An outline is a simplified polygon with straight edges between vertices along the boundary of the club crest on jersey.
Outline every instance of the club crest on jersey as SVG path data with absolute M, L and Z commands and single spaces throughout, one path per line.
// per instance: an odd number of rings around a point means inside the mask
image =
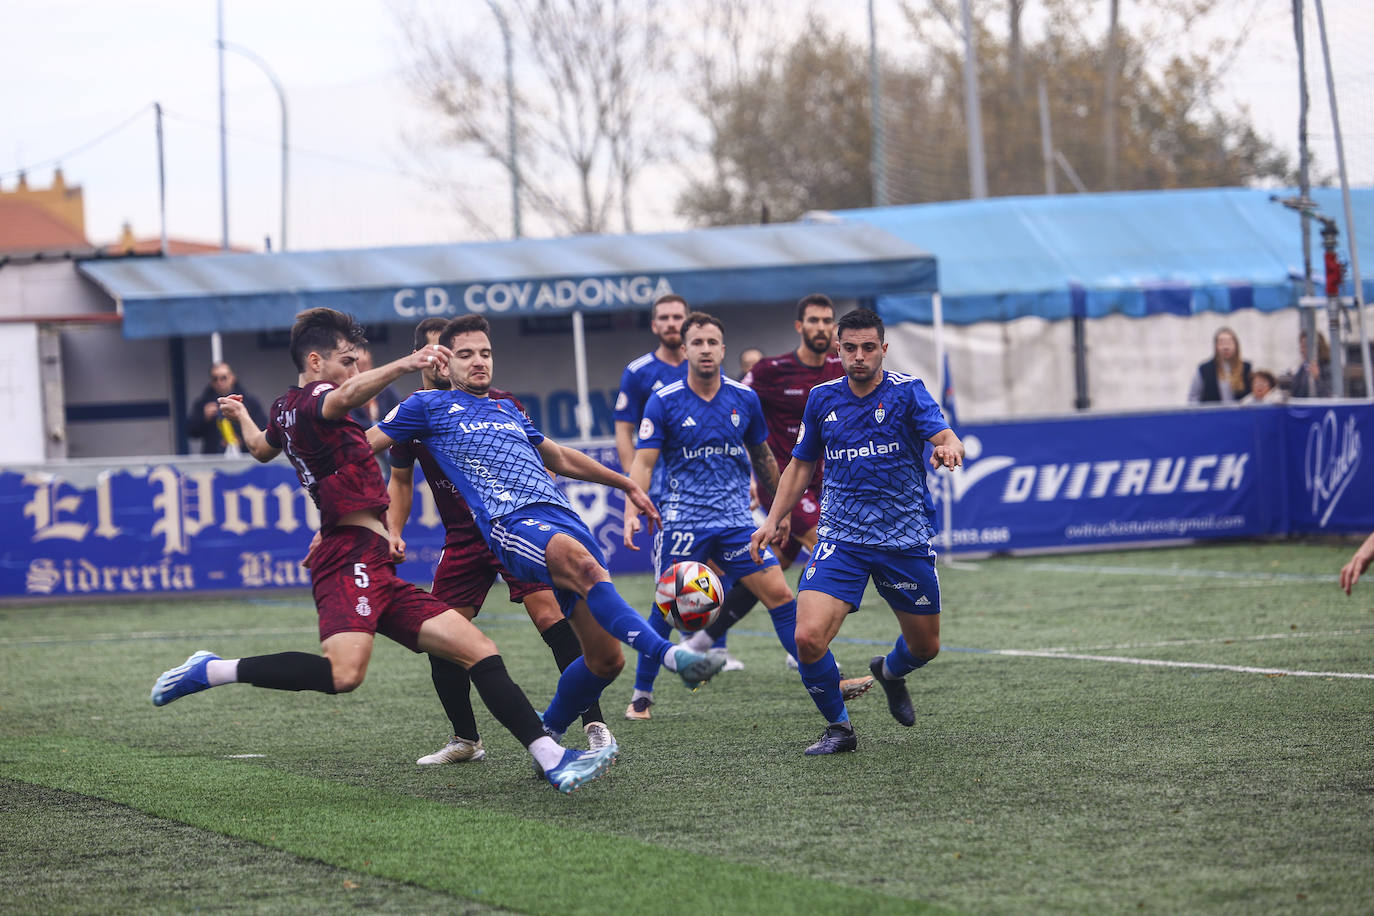
M 738 427 L 740 423 L 740 419 L 737 410 L 732 409 L 731 416 L 731 422 L 734 427 Z
M 639 431 L 639 439 L 649 439 L 654 433 L 655 428 L 653 422 L 650 418 L 646 417 L 642 419 Z
M 323 382 L 318 384 L 312 389 L 311 394 L 312 397 L 317 397 L 335 387 L 331 382 Z
M 369 617 L 372 612 L 368 598 L 364 595 L 359 597 L 354 611 L 361 617 Z
M 880 401 L 880 405 L 874 410 L 874 417 L 876 422 L 881 423 L 884 419 L 886 412 L 883 404 Z
M 800 422 L 798 428 L 797 441 L 800 442 L 804 438 L 805 434 L 805 426 L 804 422 Z

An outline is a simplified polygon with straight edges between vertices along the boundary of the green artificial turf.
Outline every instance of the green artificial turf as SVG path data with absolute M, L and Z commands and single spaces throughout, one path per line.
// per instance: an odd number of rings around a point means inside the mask
M 747 663 L 692 695 L 663 673 L 651 722 L 624 721 L 634 660 L 602 701 L 623 753 L 608 776 L 565 798 L 532 777 L 526 753 L 478 707 L 488 760 L 449 767 L 416 767 L 414 759 L 442 745 L 447 729 L 423 659 L 380 640 L 364 687 L 340 698 L 226 686 L 156 710 L 147 700 L 154 676 L 200 647 L 231 657 L 314 646 L 314 612 L 305 594 L 253 600 L 0 608 L 0 779 L 9 780 L 0 827 L 0 887 L 15 912 L 224 910 L 268 913 L 326 909 L 560 912 L 984 912 L 1370 912 L 1374 893 L 1374 679 L 1335 676 L 1374 673 L 1374 589 L 1343 596 L 1333 579 L 1349 546 L 1241 543 L 1181 549 L 982 561 L 942 567 L 944 653 L 909 679 L 918 714 L 912 730 L 895 724 L 879 691 L 850 703 L 860 750 L 830 759 L 800 755 L 824 727 L 758 609 L 731 636 L 731 649 Z M 541 710 L 555 686 L 553 661 L 527 619 L 503 598 L 491 600 L 477 621 L 500 646 L 513 675 Z M 833 646 L 845 671 L 857 674 L 896 637 L 893 615 L 872 594 Z M 633 604 L 646 606 L 652 586 L 646 576 L 619 583 Z M 1136 666 L 1125 659 L 1224 667 Z

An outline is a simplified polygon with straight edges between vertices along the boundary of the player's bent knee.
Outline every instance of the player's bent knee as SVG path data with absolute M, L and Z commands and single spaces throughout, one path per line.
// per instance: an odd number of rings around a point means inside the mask
M 822 634 L 804 629 L 799 627 L 795 632 L 795 637 L 799 661 L 806 663 L 814 663 L 823 658 L 828 650 L 828 645 Z
M 345 666 L 335 662 L 332 667 L 332 674 L 335 693 L 339 694 L 351 692 L 362 684 L 366 673 L 363 669 L 350 666 Z

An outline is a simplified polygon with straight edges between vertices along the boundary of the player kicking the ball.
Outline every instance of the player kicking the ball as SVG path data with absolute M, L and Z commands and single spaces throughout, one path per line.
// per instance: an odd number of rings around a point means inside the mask
M 299 384 L 274 402 L 267 431 L 258 430 L 237 395 L 219 399 L 224 415 L 242 426 L 245 447 L 260 461 L 270 461 L 284 450 L 321 512 L 320 540 L 311 553 L 312 588 L 319 618 L 322 655 L 294 652 L 226 660 L 202 650 L 158 677 L 151 694 L 153 705 L 164 706 L 187 694 L 238 681 L 265 688 L 334 694 L 352 691 L 362 683 L 378 631 L 413 651 L 437 655 L 464 666 L 491 714 L 527 748 L 552 785 L 565 794 L 604 772 L 616 758 L 615 744 L 598 752 L 566 751 L 545 733 L 537 713 L 510 677 L 494 643 L 456 610 L 396 576 L 383 517 L 388 501 L 381 473 L 361 428 L 348 415 L 402 375 L 448 359 L 448 349 L 432 345 L 386 365 L 360 374 L 357 367 L 358 347 L 365 342 L 363 330 L 350 315 L 319 307 L 298 314 L 291 333 L 290 352 L 299 372 Z
M 817 460 L 824 456 L 825 468 L 817 543 L 799 583 L 796 641 L 802 679 L 828 724 L 821 738 L 805 750 L 810 756 L 855 750 L 858 742 L 841 695 L 839 672 L 829 647 L 851 609 L 858 607 L 870 577 L 897 617 L 901 632 L 891 653 L 873 658 L 869 668 L 886 693 L 891 714 L 902 726 L 914 726 L 914 709 L 903 678 L 939 654 L 940 591 L 930 539 L 934 536 L 922 457 L 926 440 L 934 444 L 931 466 L 953 469 L 961 465 L 965 450 L 922 383 L 914 377 L 882 370 L 886 346 L 882 321 L 875 312 L 859 308 L 838 321 L 839 354 L 847 377 L 816 386 L 809 396 L 793 458 L 781 476 L 773 507 L 750 541 L 751 556 L 758 560 L 765 546 L 787 536 L 784 520 L 807 486 Z
M 674 646 L 647 628 L 643 618 L 624 601 L 611 582 L 600 546 L 546 471 L 618 488 L 656 523 L 659 515 L 640 486 L 582 453 L 546 439 L 511 402 L 489 398 L 494 363 L 487 322 L 481 316 L 469 315 L 452 320 L 439 335 L 452 354 L 448 367 L 452 390 L 418 390 L 368 433 L 370 442 L 377 451 L 397 441 L 419 440 L 460 491 L 498 561 L 520 580 L 550 583 L 581 644 L 583 656 L 564 669 L 555 696 L 542 717 L 545 728 L 561 735 L 577 716 L 589 708 L 624 667 L 618 640 L 674 670 L 694 690 L 720 670 L 724 660 Z
M 511 602 L 522 603 L 546 644 L 551 648 L 560 673 L 583 654 L 577 635 L 561 611 L 550 585 L 520 581 L 504 569 L 489 549 L 458 489 L 445 475 L 422 442 L 413 440 L 392 444 L 388 457 L 393 471 L 388 482 L 389 507 L 387 517 L 394 561 L 401 562 L 405 556 L 404 528 L 413 507 L 414 465 L 420 463 L 445 530 L 445 542 L 430 591 L 470 620 L 476 617 L 498 574 L 506 581 Z M 484 759 L 486 752 L 478 733 L 470 696 L 470 682 L 466 668 L 431 654 L 431 676 L 436 691 L 452 726 L 452 736 L 443 748 L 416 761 L 422 765 L 457 763 Z M 615 741 L 597 704 L 582 714 L 590 750 L 602 749 Z M 437 342 L 449 319 L 427 318 L 415 328 L 414 348 L 417 352 Z M 424 389 L 450 389 L 446 368 L 436 365 L 421 368 Z M 489 398 L 508 398 L 517 409 L 523 409 L 510 393 L 491 388 Z M 610 642 L 611 652 L 619 654 L 618 644 Z
M 761 491 L 773 496 L 780 472 L 765 441 L 768 435 L 758 396 L 750 388 L 721 375 L 725 351 L 723 327 L 718 318 L 695 311 L 681 324 L 688 368 L 686 379 L 664 386 L 646 401 L 630 478 L 644 487 L 662 456 L 666 484 L 660 510 L 664 524 L 654 543 L 655 578 L 674 563 L 685 561 L 712 562 L 755 594 L 768 608 L 776 634 L 789 655 L 795 655 L 796 602 L 776 558 L 766 546 L 751 559 L 749 538 L 753 524 L 749 495 L 751 465 Z M 634 550 L 633 538 L 641 528 L 639 509 L 627 501 L 624 543 Z M 645 690 L 641 672 L 631 701 L 652 700 L 652 678 Z M 873 683 L 867 676 L 858 694 Z

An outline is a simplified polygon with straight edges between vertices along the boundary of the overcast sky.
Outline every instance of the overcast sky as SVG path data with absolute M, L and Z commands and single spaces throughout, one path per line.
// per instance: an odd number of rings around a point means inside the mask
M 158 233 L 157 164 L 152 102 L 160 102 L 165 112 L 169 234 L 218 243 L 221 234 L 215 0 L 8 0 L 0 36 L 0 188 L 13 189 L 18 168 L 28 167 L 30 184 L 47 185 L 58 156 L 68 181 L 84 188 L 88 237 L 96 243 L 114 240 L 127 219 L 141 237 Z M 399 77 L 402 47 L 387 0 L 225 0 L 225 41 L 250 49 L 273 69 L 287 92 L 291 149 L 288 242 L 293 250 L 455 241 L 479 236 L 436 197 L 430 164 L 408 151 L 426 121 Z M 280 117 L 275 94 L 261 70 L 245 56 L 227 54 L 229 230 L 234 243 L 260 250 L 267 234 L 278 244 L 280 217 Z M 1289 3 L 1285 0 L 1239 0 L 1255 30 L 1223 89 L 1226 101 L 1247 104 L 1261 132 L 1288 150 L 1296 149 L 1296 76 Z M 1365 0 L 1326 0 L 1348 158 L 1355 184 L 1374 184 L 1374 5 Z M 509 193 L 504 172 L 476 160 L 447 152 L 437 159 L 481 210 L 505 214 Z M 1309 1 L 1309 77 L 1314 103 L 1310 130 L 1313 146 L 1332 172 L 1335 165 L 1315 24 Z M 647 231 L 682 228 L 672 209 L 671 175 L 665 173 L 638 205 L 638 227 Z M 866 37 L 865 4 L 852 0 L 817 0 L 822 12 L 857 37 Z M 902 54 L 909 37 L 891 0 L 877 0 L 884 53 Z M 479 23 L 491 18 L 484 0 L 453 0 L 453 6 Z

